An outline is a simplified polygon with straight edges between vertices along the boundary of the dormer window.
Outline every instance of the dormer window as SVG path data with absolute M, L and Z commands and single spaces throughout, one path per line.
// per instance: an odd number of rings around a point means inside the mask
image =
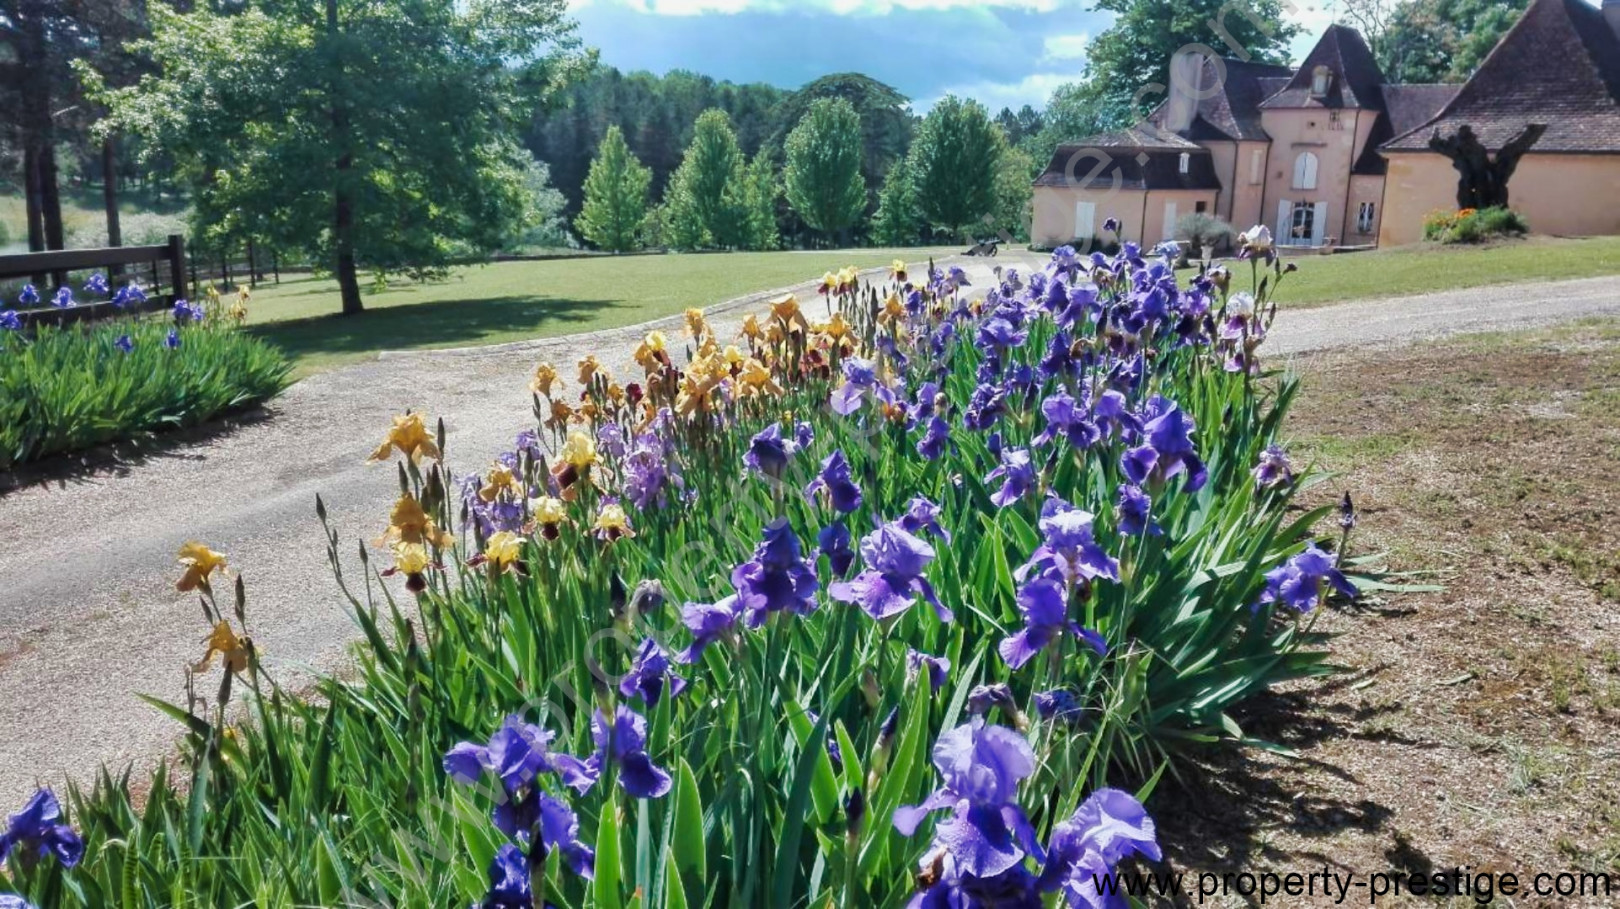
M 1179 173 L 1184 175 L 1190 173 L 1190 153 L 1182 152 L 1179 157 Z
M 1332 77 L 1331 70 L 1326 66 L 1320 65 L 1313 70 L 1311 88 L 1311 95 L 1318 98 L 1326 96 L 1330 88 Z

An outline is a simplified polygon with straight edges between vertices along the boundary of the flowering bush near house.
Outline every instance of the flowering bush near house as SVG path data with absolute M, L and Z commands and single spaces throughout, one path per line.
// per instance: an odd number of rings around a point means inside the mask
M 55 454 L 80 450 L 102 443 L 128 439 L 140 433 L 197 424 L 225 412 L 254 405 L 276 395 L 285 385 L 289 364 L 275 348 L 228 327 L 242 320 L 220 306 L 216 293 L 210 306 L 180 300 L 163 317 L 144 317 L 133 314 L 146 297 L 134 282 L 112 290 L 103 275 L 96 274 L 77 292 L 65 285 L 47 296 L 50 305 L 65 309 L 101 299 L 132 313 L 88 326 L 40 327 L 27 332 L 18 313 L 0 304 L 0 470 Z M 41 305 L 41 293 L 27 284 L 17 302 L 24 308 Z M 240 294 L 232 310 L 245 304 Z
M 1476 243 L 1507 236 L 1522 236 L 1530 230 L 1526 219 L 1519 213 L 1505 207 L 1494 207 L 1485 209 L 1466 208 L 1451 212 L 1440 210 L 1431 212 L 1424 217 L 1423 233 L 1424 239 L 1447 244 Z
M 1148 817 L 1154 780 L 1187 746 L 1244 739 L 1230 709 L 1270 685 L 1327 671 L 1311 619 L 1329 598 L 1355 595 L 1358 571 L 1344 555 L 1352 512 L 1317 539 L 1322 511 L 1290 512 L 1292 496 L 1315 478 L 1289 461 L 1279 431 L 1296 385 L 1260 366 L 1280 269 L 1259 230 L 1242 236 L 1245 261 L 1178 287 L 1171 264 L 1128 245 L 1114 258 L 1059 249 L 1044 269 L 972 288 L 960 270 L 896 265 L 887 279 L 866 284 L 853 270 L 826 276 L 818 299 L 781 298 L 726 337 L 693 310 L 682 338 L 651 332 L 635 352 L 636 374 L 613 376 L 592 356 L 571 367 L 540 365 L 533 380 L 536 425 L 480 472 L 452 474 L 442 428 L 418 413 L 398 416 L 370 458 L 399 477 L 399 500 L 359 545 L 329 527 L 329 556 L 364 636 L 355 673 L 323 680 L 309 700 L 280 689 L 253 646 L 245 590 L 223 554 L 188 543 L 181 586 L 200 595 L 211 631 L 186 704 L 164 706 L 188 731 L 182 780 L 105 776 L 71 800 L 83 862 L 4 866 L 0 888 L 49 905 L 347 905 L 533 907 L 1120 905 L 1096 881 L 1122 863 L 1159 861 L 1165 831 Z

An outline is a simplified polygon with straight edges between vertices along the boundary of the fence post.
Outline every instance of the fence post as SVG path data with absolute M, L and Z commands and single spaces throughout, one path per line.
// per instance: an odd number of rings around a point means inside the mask
M 187 297 L 186 261 L 183 236 L 178 234 L 170 234 L 167 241 L 168 250 L 167 257 L 171 273 L 174 295 L 177 299 Z

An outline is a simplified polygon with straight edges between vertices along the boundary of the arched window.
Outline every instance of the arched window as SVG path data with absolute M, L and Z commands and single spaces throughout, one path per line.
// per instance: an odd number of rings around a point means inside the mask
M 1293 188 L 1309 190 L 1315 189 L 1317 185 L 1318 158 L 1311 152 L 1303 152 L 1296 159 L 1293 180 Z

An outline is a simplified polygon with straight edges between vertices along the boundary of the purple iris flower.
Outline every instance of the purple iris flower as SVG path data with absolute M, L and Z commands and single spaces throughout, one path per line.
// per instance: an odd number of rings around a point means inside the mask
M 1015 909 L 1043 909 L 1044 904 L 1038 889 L 1038 878 L 1020 863 L 997 875 L 981 877 L 964 872 L 948 850 L 940 859 L 937 876 L 907 904 L 907 909 Z M 932 857 L 925 857 L 925 871 L 934 871 Z
M 105 274 L 99 273 L 93 273 L 87 281 L 83 288 L 86 293 L 100 296 L 108 294 L 108 286 Z
M 693 643 L 676 656 L 676 661 L 685 664 L 693 663 L 699 658 L 706 647 L 733 632 L 742 614 L 742 609 L 738 596 L 732 595 L 712 604 L 689 603 L 681 609 L 681 621 L 694 635 Z
M 1061 330 L 1055 333 L 1048 345 L 1047 351 L 1038 364 L 1038 375 L 1044 380 L 1073 375 L 1078 372 L 1079 363 L 1072 355 L 1072 342 L 1067 332 Z
M 876 368 L 871 361 L 853 357 L 843 360 L 842 367 L 845 382 L 831 394 L 830 405 L 834 412 L 842 416 L 847 416 L 858 410 L 868 394 L 875 394 L 879 386 Z
M 40 299 L 38 292 L 34 285 L 30 283 L 24 285 L 20 293 L 18 301 L 19 305 L 26 308 L 34 306 L 38 304 Z
M 194 306 L 184 299 L 177 299 L 173 305 L 172 312 L 173 319 L 178 323 L 203 321 L 204 313 L 202 306 Z
M 654 432 L 644 432 L 636 438 L 623 464 L 623 486 L 625 494 L 637 508 L 645 511 L 656 505 L 668 504 L 668 490 L 684 488 L 684 480 L 669 453 L 666 443 Z
M 1284 449 L 1278 445 L 1270 445 L 1261 453 L 1257 466 L 1253 469 L 1252 473 L 1258 488 L 1262 490 L 1290 486 L 1294 481 L 1294 475 L 1289 457 Z
M 1156 862 L 1163 857 L 1157 842 L 1155 824 L 1141 803 L 1128 793 L 1115 789 L 1099 789 L 1086 799 L 1069 819 L 1058 823 L 1053 830 L 1051 846 L 1039 879 L 1042 892 L 1062 890 L 1070 906 L 1098 909 L 1120 905 L 1118 894 L 1099 892 L 1099 881 L 1111 875 L 1115 866 L 1128 857 L 1140 855 Z
M 814 427 L 809 422 L 803 421 L 799 421 L 795 427 L 795 440 L 801 449 L 809 448 L 813 443 L 815 439 Z
M 627 449 L 624 431 L 615 423 L 610 421 L 602 424 L 597 431 L 597 442 L 602 453 L 612 458 L 619 459 L 625 456 Z
M 792 456 L 797 453 L 799 447 L 796 441 L 784 437 L 781 425 L 775 422 L 752 438 L 743 459 L 746 469 L 758 475 L 780 478 Z
M 1260 604 L 1281 603 L 1301 613 L 1311 611 L 1321 600 L 1325 584 L 1348 598 L 1354 598 L 1359 591 L 1335 566 L 1333 557 L 1312 543 L 1302 552 L 1265 574 L 1265 586 L 1260 597 Z
M 822 528 L 818 535 L 818 554 L 828 558 L 832 576 L 841 578 L 846 575 L 855 558 L 856 554 L 852 546 L 852 536 L 847 526 L 840 522 L 835 522 Z
M 952 540 L 951 533 L 939 524 L 940 507 L 923 496 L 915 496 L 907 503 L 907 511 L 899 520 L 900 525 L 909 533 L 917 535 L 925 531 L 948 543 Z
M 499 848 L 489 868 L 489 892 L 477 909 L 533 909 L 533 895 L 527 858 L 518 846 L 508 843 Z
M 847 514 L 855 511 L 862 503 L 862 492 L 852 479 L 849 462 L 841 450 L 836 450 L 823 460 L 821 470 L 815 479 L 805 487 L 804 494 L 811 499 L 817 492 L 825 492 L 834 510 Z
M 179 349 L 182 343 L 179 333 L 176 329 L 172 328 L 168 331 L 165 341 L 166 348 L 172 349 Z
M 1126 398 L 1117 390 L 1109 389 L 1101 392 L 1092 408 L 1096 422 L 1110 434 L 1122 431 L 1139 432 L 1141 427 L 1140 420 L 1130 412 Z
M 52 306 L 59 308 L 71 308 L 77 305 L 70 288 L 62 285 L 57 291 L 51 301 Z
M 1017 448 L 1003 449 L 1000 455 L 1001 464 L 983 479 L 987 486 L 999 479 L 1002 485 L 991 496 L 991 501 L 998 507 L 1006 507 L 1020 500 L 1036 487 L 1036 472 L 1027 449 Z
M 117 349 L 127 354 L 133 351 L 134 347 L 134 343 L 128 334 L 122 334 L 115 340 L 114 345 Z
M 1121 484 L 1118 489 L 1116 513 L 1120 532 L 1129 535 L 1137 536 L 1145 534 L 1156 535 L 1162 533 L 1162 529 L 1151 518 L 1151 499 L 1140 487 L 1128 484 Z
M 21 319 L 17 312 L 12 310 L 4 310 L 0 312 L 0 330 L 15 331 L 21 331 L 23 327 Z
M 599 778 L 610 753 L 614 765 L 619 768 L 619 782 L 626 793 L 635 798 L 660 798 L 669 792 L 672 784 L 668 773 L 653 763 L 646 751 L 646 720 L 621 703 L 617 707 L 612 723 L 599 709 L 592 717 L 592 735 L 598 750 L 585 761 L 562 755 L 558 761 L 565 782 L 582 793 L 589 790 Z
M 1014 575 L 1021 581 L 1033 570 L 1043 573 L 1054 569 L 1066 583 L 1102 578 L 1117 582 L 1119 578 L 1119 563 L 1096 543 L 1093 534 L 1093 517 L 1089 512 L 1054 497 L 1050 497 L 1043 503 L 1038 526 L 1043 536 L 1043 542 L 1031 555 L 1029 559 Z
M 72 868 L 78 864 L 84 853 L 84 844 L 79 834 L 66 824 L 61 823 L 61 805 L 49 787 L 37 791 L 19 813 L 12 815 L 6 828 L 0 835 L 0 864 L 5 864 L 15 856 L 16 861 L 28 867 L 50 855 L 54 855 L 63 868 Z
M 929 602 L 942 622 L 951 622 L 953 613 L 940 602 L 933 588 L 921 574 L 936 556 L 933 547 L 904 529 L 898 521 L 880 526 L 861 540 L 860 549 L 866 568 L 851 580 L 832 584 L 828 591 L 834 600 L 857 604 L 874 619 L 883 620 L 908 610 L 919 594 Z
M 802 557 L 798 539 L 785 519 L 777 519 L 765 528 L 762 542 L 755 548 L 751 560 L 734 569 L 731 580 L 746 617 L 748 628 L 759 628 L 771 613 L 785 610 L 798 614 L 808 614 L 816 609 L 816 593 L 819 585 L 813 565 Z
M 1041 411 L 1046 421 L 1046 426 L 1042 433 L 1033 440 L 1034 445 L 1043 446 L 1059 436 L 1067 439 L 1074 448 L 1084 450 L 1101 441 L 1102 433 L 1085 408 L 1066 392 L 1060 389 L 1044 400 L 1041 405 Z
M 1010 668 L 1018 670 L 1067 631 L 1089 645 L 1101 655 L 1107 653 L 1107 643 L 1098 632 L 1084 628 L 1068 618 L 1068 588 L 1060 573 L 1053 571 L 1042 573 L 1020 585 L 1015 597 L 1026 626 L 1000 643 L 997 650 Z
M 969 430 L 982 431 L 989 429 L 1006 411 L 1006 395 L 1000 384 L 986 382 L 977 386 L 971 396 L 964 417 L 964 424 Z
M 937 693 L 947 682 L 951 664 L 949 658 L 932 656 L 914 649 L 908 649 L 907 660 L 908 671 L 914 676 L 925 669 L 930 681 L 931 692 Z
M 1122 470 L 1133 484 L 1162 483 L 1181 473 L 1188 475 L 1184 491 L 1195 492 L 1207 482 L 1207 472 L 1202 461 L 1198 458 L 1190 435 L 1196 425 L 1175 404 L 1156 396 L 1149 404 L 1149 412 L 1156 410 L 1157 414 L 1145 423 L 1142 430 L 1146 443 L 1125 452 L 1121 457 Z
M 977 345 L 983 348 L 1002 350 L 1022 346 L 1028 339 L 1028 329 L 1017 324 L 1008 315 L 998 314 L 985 320 L 978 328 L 976 339 Z
M 993 683 L 976 686 L 970 690 L 966 703 L 969 713 L 978 716 L 986 715 L 992 708 L 1000 707 L 1008 711 L 1016 711 L 1016 704 L 1011 689 L 1006 683 Z
M 515 449 L 520 453 L 527 453 L 531 459 L 537 461 L 545 456 L 545 450 L 536 431 L 531 429 L 519 431 L 514 444 Z
M 29 903 L 21 897 L 13 894 L 0 894 L 0 909 L 37 909 L 33 905 Z
M 937 415 L 930 418 L 923 435 L 919 440 L 916 447 L 919 454 L 928 461 L 936 460 L 942 456 L 950 445 L 950 428 L 948 423 Z
M 486 745 L 465 742 L 457 743 L 443 758 L 443 770 L 456 781 L 465 785 L 472 785 L 486 772 L 496 777 L 509 797 L 515 798 L 531 786 L 540 774 L 555 771 L 556 767 L 548 748 L 555 734 L 529 723 L 518 714 L 508 716 Z
M 1083 711 L 1073 693 L 1066 689 L 1054 689 L 1048 691 L 1036 693 L 1033 698 L 1037 713 L 1041 718 L 1052 721 L 1071 722 L 1078 720 Z
M 1117 233 L 1121 228 L 1121 223 L 1119 219 L 1112 217 L 1107 217 L 1102 226 L 1103 233 Z
M 115 293 L 112 300 L 114 306 L 120 309 L 143 304 L 147 301 L 147 296 L 135 281 L 131 281 Z
M 904 836 L 912 836 L 923 819 L 934 810 L 951 809 L 951 816 L 936 825 L 935 840 L 955 861 L 959 870 L 978 878 L 995 877 L 1021 864 L 1027 855 L 1043 862 L 1045 855 L 1032 826 L 1016 798 L 1018 784 L 1035 771 L 1035 755 L 1022 735 L 1008 728 L 986 724 L 976 716 L 970 722 L 941 735 L 933 750 L 933 762 L 941 777 L 941 787 L 920 805 L 899 807 L 893 814 L 894 827 Z
M 687 686 L 687 681 L 673 672 L 669 656 L 658 642 L 648 637 L 640 645 L 634 658 L 629 673 L 620 681 L 619 692 L 626 697 L 639 697 L 648 708 L 655 707 L 667 687 L 670 697 L 678 696 Z

